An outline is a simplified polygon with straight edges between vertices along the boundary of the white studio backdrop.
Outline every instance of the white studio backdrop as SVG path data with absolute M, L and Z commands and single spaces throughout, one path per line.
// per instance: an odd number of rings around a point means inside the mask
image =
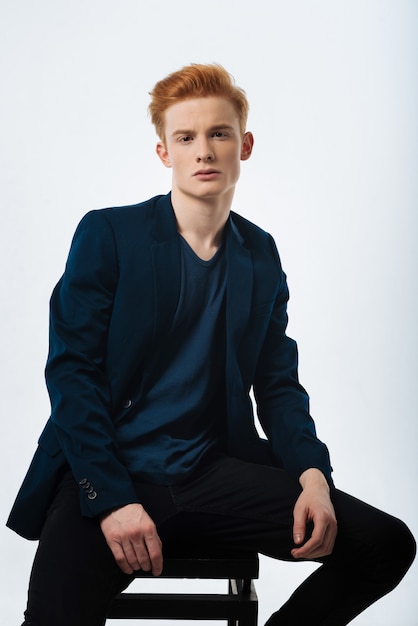
M 154 155 L 155 136 L 146 112 L 149 91 L 159 78 L 189 62 L 220 62 L 248 92 L 251 108 L 249 126 L 256 139 L 254 156 L 244 164 L 233 207 L 274 235 L 289 279 L 291 293 L 289 334 L 299 341 L 301 379 L 311 395 L 311 406 L 320 437 L 330 446 L 336 484 L 343 489 L 405 520 L 418 535 L 416 493 L 417 469 L 417 304 L 418 92 L 418 4 L 413 0 L 258 0 L 213 1 L 208 5 L 185 0 L 150 3 L 139 0 L 2 1 L 0 9 L 1 91 L 0 97 L 1 305 L 1 375 L 2 429 L 0 457 L 2 482 L 1 519 L 5 521 L 50 408 L 42 376 L 47 350 L 48 296 L 62 272 L 73 232 L 81 216 L 90 209 L 137 202 L 170 189 L 170 177 Z M 21 624 L 34 545 L 1 526 L 1 614 L 3 624 Z M 414 626 L 418 625 L 417 569 L 415 564 L 398 589 L 354 621 L 359 626 Z M 263 559 L 259 584 L 260 625 L 288 596 L 313 567 L 308 564 L 291 565 Z

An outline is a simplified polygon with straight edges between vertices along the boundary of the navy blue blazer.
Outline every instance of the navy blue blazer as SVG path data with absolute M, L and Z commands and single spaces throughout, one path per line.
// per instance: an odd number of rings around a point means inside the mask
M 52 407 L 51 415 L 40 438 L 38 447 L 7 522 L 8 526 L 26 538 L 38 539 L 59 478 L 69 465 L 80 488 L 81 511 L 84 516 L 93 517 L 119 506 L 138 501 L 131 477 L 121 461 L 115 434 L 115 426 L 142 388 L 138 383 L 145 374 L 147 358 L 167 336 L 175 313 L 180 289 L 180 246 L 170 195 L 156 197 L 137 205 L 92 211 L 83 218 L 75 233 L 65 270 L 51 297 L 50 314 L 50 349 L 46 369 L 46 379 Z M 331 469 L 327 447 L 317 439 L 314 424 L 309 414 L 308 397 L 298 380 L 296 343 L 286 335 L 288 288 L 272 236 L 232 212 L 227 229 L 226 376 L 229 454 L 257 462 L 278 464 L 296 478 L 309 467 L 319 468 L 331 482 Z M 267 438 L 263 451 L 257 434 L 249 392 L 253 386 L 258 415 Z

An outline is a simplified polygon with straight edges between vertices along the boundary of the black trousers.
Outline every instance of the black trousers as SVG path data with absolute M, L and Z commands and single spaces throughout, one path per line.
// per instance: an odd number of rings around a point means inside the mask
M 181 553 L 202 545 L 219 551 L 224 546 L 250 549 L 278 559 L 291 561 L 293 508 L 300 491 L 299 484 L 280 469 L 248 463 L 221 455 L 215 458 L 187 481 L 179 485 L 168 487 L 137 484 L 139 499 L 156 524 L 163 543 L 163 554 Z M 287 626 L 308 623 L 312 626 L 341 626 L 346 624 L 373 602 L 393 589 L 400 581 L 414 559 L 416 547 L 413 537 L 403 522 L 364 503 L 338 490 L 332 490 L 332 499 L 338 520 L 338 533 L 333 555 L 319 560 L 322 564 L 294 593 L 290 599 L 268 621 L 269 626 Z M 79 506 L 79 489 L 69 472 L 64 478 L 48 514 L 32 569 L 24 625 L 29 626 L 102 626 L 112 597 L 129 585 L 131 577 L 120 572 L 106 543 L 97 520 L 82 518 Z

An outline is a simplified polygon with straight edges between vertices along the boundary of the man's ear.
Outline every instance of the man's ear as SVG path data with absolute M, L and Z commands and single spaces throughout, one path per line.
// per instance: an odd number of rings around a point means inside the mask
M 243 138 L 241 152 L 241 160 L 245 161 L 246 160 L 251 156 L 254 143 L 254 138 L 252 133 L 247 131 L 244 135 Z
M 162 142 L 158 142 L 156 146 L 156 150 L 157 154 L 164 165 L 165 167 L 170 168 L 171 168 L 171 163 L 168 152 L 164 143 Z

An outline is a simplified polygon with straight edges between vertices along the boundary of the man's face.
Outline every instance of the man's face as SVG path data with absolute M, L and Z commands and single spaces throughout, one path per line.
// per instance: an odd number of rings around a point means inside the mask
M 181 101 L 168 108 L 165 113 L 165 143 L 161 142 L 157 143 L 157 153 L 166 167 L 172 168 L 172 179 L 173 191 L 177 196 L 204 200 L 216 197 L 230 202 L 240 173 L 240 161 L 248 159 L 251 153 L 253 142 L 251 133 L 241 134 L 238 116 L 231 102 L 223 97 L 211 96 Z

